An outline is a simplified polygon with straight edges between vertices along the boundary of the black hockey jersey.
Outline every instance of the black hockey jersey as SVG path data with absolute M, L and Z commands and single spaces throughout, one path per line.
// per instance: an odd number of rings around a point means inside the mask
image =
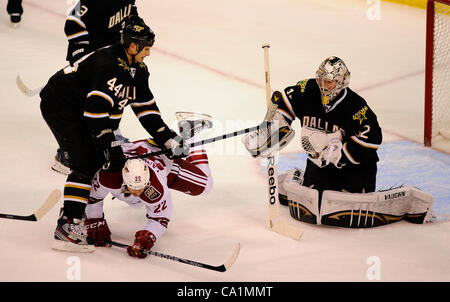
M 290 86 L 284 89 L 281 94 L 283 99 L 279 101 L 278 110 L 286 119 L 291 124 L 295 118 L 299 118 L 302 127 L 308 127 L 329 133 L 341 131 L 343 139 L 343 145 L 341 162 L 351 165 L 358 165 L 367 161 L 379 161 L 377 151 L 382 141 L 382 132 L 379 126 L 376 115 L 369 107 L 364 99 L 349 88 L 345 88 L 328 104 L 323 104 L 320 89 L 315 79 L 309 79 L 298 82 L 295 86 Z
M 109 129 L 114 130 L 118 128 L 125 106 L 130 105 L 142 125 L 158 144 L 163 145 L 165 141 L 175 136 L 175 132 L 171 131 L 162 119 L 154 97 L 148 85 L 149 72 L 145 63 L 129 65 L 125 51 L 119 42 L 111 46 L 100 49 L 89 56 L 79 64 L 76 68 L 69 66 L 59 71 L 51 77 L 48 83 L 42 90 L 40 94 L 42 99 L 55 100 L 65 107 L 67 112 L 74 116 L 84 120 L 93 135 L 97 136 L 102 130 Z
M 67 58 L 71 65 L 83 56 L 102 47 L 112 44 L 120 40 L 120 32 L 122 29 L 122 21 L 130 15 L 137 15 L 137 9 L 135 5 L 135 0 L 79 0 L 69 14 L 66 19 L 64 30 L 69 43 Z

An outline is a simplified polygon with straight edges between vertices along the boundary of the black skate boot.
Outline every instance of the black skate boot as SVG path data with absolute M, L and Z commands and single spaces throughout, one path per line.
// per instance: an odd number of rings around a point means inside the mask
M 69 165 L 66 159 L 63 155 L 66 154 L 60 149 L 58 149 L 56 154 L 54 163 L 51 168 L 53 170 L 60 173 L 65 175 L 69 175 L 71 172 L 71 168 L 70 170 Z
M 85 228 L 81 220 L 77 219 L 69 219 L 65 216 L 61 217 L 63 218 L 58 219 L 56 228 L 54 234 L 54 242 L 52 248 L 56 250 L 64 251 L 83 252 L 93 252 L 96 246 L 88 244 L 87 239 L 87 233 Z

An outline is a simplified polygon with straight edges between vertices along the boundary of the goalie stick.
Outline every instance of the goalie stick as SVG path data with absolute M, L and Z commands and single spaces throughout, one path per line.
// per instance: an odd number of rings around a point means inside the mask
M 228 270 L 236 260 L 239 254 L 240 248 L 240 244 L 238 243 L 235 248 L 232 255 L 229 258 L 223 265 L 215 266 L 191 260 L 165 254 L 158 252 L 145 250 L 146 254 L 182 263 L 202 268 L 220 272 L 224 272 Z M 128 245 L 113 241 L 110 242 L 110 245 L 126 249 Z
M 37 211 L 33 214 L 26 216 L 17 215 L 11 214 L 4 214 L 0 213 L 0 218 L 12 219 L 17 220 L 36 221 L 40 220 L 43 216 L 47 214 L 52 207 L 58 202 L 62 194 L 60 190 L 56 189 L 50 193 L 46 200 Z
M 277 163 L 278 151 L 273 151 L 267 158 L 267 180 L 269 204 L 269 226 L 271 230 L 279 234 L 293 239 L 298 240 L 302 237 L 303 231 L 286 223 L 280 218 L 279 209 L 278 184 L 278 172 Z M 270 46 L 267 42 L 261 46 L 264 51 L 265 73 L 266 97 L 268 110 L 265 118 L 265 122 L 269 122 L 272 118 L 279 104 L 271 101 L 270 94 L 271 96 L 270 82 L 269 61 L 268 50 Z

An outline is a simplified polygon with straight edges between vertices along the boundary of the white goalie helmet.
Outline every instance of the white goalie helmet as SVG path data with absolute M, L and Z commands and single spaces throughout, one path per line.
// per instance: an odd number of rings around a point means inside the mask
M 342 89 L 346 88 L 349 84 L 350 80 L 350 73 L 347 67 L 343 61 L 339 57 L 331 56 L 324 60 L 320 65 L 316 73 L 316 80 L 318 84 L 321 91 L 322 97 L 323 102 L 326 104 L 338 95 Z M 337 83 L 333 89 L 329 90 L 325 88 L 324 81 L 336 81 Z
M 140 190 L 147 187 L 150 183 L 150 172 L 148 167 L 144 160 L 140 159 L 130 159 L 126 161 L 126 162 L 122 170 L 122 175 L 124 184 L 130 189 L 135 190 Z

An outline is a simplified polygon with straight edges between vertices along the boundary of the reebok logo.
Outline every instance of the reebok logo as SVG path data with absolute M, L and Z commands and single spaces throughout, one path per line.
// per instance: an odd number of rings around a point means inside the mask
M 273 166 L 275 165 L 275 157 L 273 156 L 269 156 L 268 159 L 268 173 L 269 179 L 268 177 L 269 191 L 269 202 L 272 206 L 273 205 L 276 203 L 276 196 L 275 196 L 277 189 L 274 177 L 274 170 Z

